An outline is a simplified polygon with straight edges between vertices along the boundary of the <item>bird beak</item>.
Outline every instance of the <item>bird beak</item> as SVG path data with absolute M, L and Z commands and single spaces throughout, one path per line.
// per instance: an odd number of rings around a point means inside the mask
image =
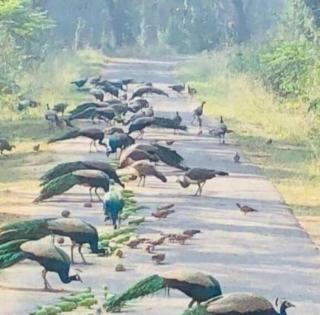
M 287 302 L 287 307 L 289 308 L 293 307 L 294 309 L 295 305 L 289 302 Z

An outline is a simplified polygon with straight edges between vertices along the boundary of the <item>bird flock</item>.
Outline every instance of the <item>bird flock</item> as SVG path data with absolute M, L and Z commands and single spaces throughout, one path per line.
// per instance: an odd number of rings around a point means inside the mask
M 70 82 L 79 91 L 87 91 L 91 99 L 80 104 L 67 112 L 68 104 L 60 103 L 48 107 L 44 117 L 48 123 L 50 130 L 59 132 L 59 136 L 52 136 L 48 144 L 75 139 L 79 137 L 89 139 L 89 152 L 99 152 L 99 159 L 82 160 L 76 158 L 71 162 L 62 162 L 45 172 L 40 179 L 40 192 L 34 200 L 34 204 L 40 204 L 65 193 L 75 186 L 88 187 L 90 196 L 84 206 L 91 207 L 93 202 L 99 202 L 105 221 L 101 224 L 112 225 L 115 235 L 130 248 L 135 250 L 141 244 L 145 244 L 145 248 L 154 263 L 161 264 L 167 259 L 164 253 L 159 253 L 154 249 L 166 241 L 183 245 L 202 231 L 196 229 L 186 230 L 182 233 L 161 234 L 158 239 L 152 240 L 142 237 L 131 238 L 122 233 L 121 224 L 130 216 L 125 212 L 126 200 L 133 195 L 127 188 L 134 180 L 141 190 L 148 184 L 147 178 L 154 177 L 161 183 L 166 184 L 169 177 L 163 169 L 171 169 L 176 176 L 177 188 L 186 189 L 190 186 L 196 186 L 194 196 L 201 197 L 206 182 L 218 176 L 230 176 L 227 171 L 188 166 L 182 155 L 174 149 L 177 133 L 187 133 L 194 123 L 198 129 L 197 135 L 203 135 L 203 116 L 206 104 L 205 100 L 192 113 L 192 120 L 188 127 L 178 111 L 173 117 L 161 117 L 150 103 L 154 101 L 153 95 L 166 98 L 186 94 L 192 99 L 197 93 L 197 89 L 183 84 L 169 85 L 166 90 L 160 89 L 150 82 L 139 82 L 134 79 L 128 78 L 112 80 L 99 76 L 90 79 L 86 78 Z M 68 210 L 63 210 L 60 216 L 53 218 L 32 219 L 10 223 L 0 226 L 0 269 L 8 268 L 25 259 L 33 260 L 43 267 L 42 276 L 45 290 L 49 291 L 54 290 L 47 279 L 47 272 L 55 272 L 63 283 L 67 284 L 73 281 L 83 282 L 79 273 L 70 274 L 70 268 L 75 262 L 74 250 L 76 247 L 82 263 L 87 264 L 86 253 L 82 252 L 83 246 L 87 244 L 91 253 L 100 256 L 109 256 L 108 250 L 102 244 L 109 244 L 108 237 L 103 238 L 92 224 L 73 216 Z M 150 275 L 134 284 L 123 293 L 113 294 L 107 291 L 104 307 L 106 312 L 120 311 L 130 301 L 156 292 L 162 289 L 169 293 L 170 288 L 179 290 L 192 299 L 183 315 L 235 314 L 258 315 L 287 314 L 287 309 L 294 306 L 291 302 L 277 300 L 275 306 L 263 297 L 252 293 L 224 293 L 219 281 L 208 273 L 185 269 L 173 269 L 168 273 Z M 227 134 L 234 132 L 229 129 L 221 116 L 217 125 L 209 130 L 208 136 L 218 138 L 221 144 L 225 144 Z M 173 203 L 159 207 L 150 215 L 158 220 L 164 220 L 175 212 Z M 173 133 L 167 133 L 164 140 L 155 139 L 145 140 L 145 134 L 155 129 L 169 129 Z M 0 155 L 16 147 L 4 139 L 0 139 Z M 255 208 L 237 203 L 236 206 L 246 215 L 257 212 Z M 17 106 L 20 111 L 27 107 L 38 107 L 38 102 L 24 101 Z M 64 243 L 64 237 L 71 240 L 70 256 L 59 246 Z M 233 159 L 235 163 L 240 163 L 240 156 L 237 151 Z M 138 224 L 144 221 L 144 217 L 128 222 Z M 119 264 L 115 271 L 124 271 L 125 267 Z M 116 253 L 119 257 L 123 257 L 123 251 L 118 249 Z M 39 152 L 40 144 L 33 149 Z M 132 86 L 137 87 L 132 92 Z

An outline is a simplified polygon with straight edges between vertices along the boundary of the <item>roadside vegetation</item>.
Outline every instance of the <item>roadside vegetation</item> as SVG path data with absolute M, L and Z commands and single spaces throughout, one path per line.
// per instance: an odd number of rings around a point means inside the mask
M 320 214 L 320 140 L 319 136 L 320 124 L 320 95 L 319 84 L 320 74 L 318 33 L 319 29 L 314 14 L 303 1 L 292 1 L 286 11 L 278 34 L 259 44 L 255 43 L 229 47 L 218 52 L 203 53 L 178 68 L 178 76 L 181 81 L 187 82 L 198 90 L 197 98 L 207 101 L 206 112 L 218 119 L 221 114 L 231 129 L 235 131 L 234 139 L 243 149 L 250 160 L 260 166 L 264 174 L 270 178 L 303 224 L 313 233 L 319 235 L 318 225 Z M 271 145 L 266 144 L 269 139 L 273 139 Z M 297 7 L 302 14 L 297 15 Z

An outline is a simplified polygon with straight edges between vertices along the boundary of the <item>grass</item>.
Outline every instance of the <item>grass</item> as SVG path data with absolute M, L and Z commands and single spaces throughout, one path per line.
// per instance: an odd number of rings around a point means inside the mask
M 106 57 L 98 51 L 88 49 L 75 52 L 65 51 L 52 53 L 43 63 L 25 72 L 21 77 L 19 84 L 24 95 L 41 103 L 40 107 L 32 108 L 22 112 L 17 111 L 18 95 L 9 96 L 1 103 L 0 114 L 0 138 L 6 139 L 17 147 L 12 152 L 8 153 L 8 157 L 0 156 L 0 163 L 1 167 L 0 178 L 0 203 L 4 207 L 16 204 L 16 192 L 28 192 L 37 190 L 37 178 L 39 174 L 35 174 L 36 167 L 52 162 L 51 154 L 46 143 L 48 139 L 64 131 L 50 131 L 48 123 L 44 120 L 44 114 L 47 110 L 46 104 L 53 105 L 59 102 L 67 102 L 70 108 L 74 107 L 80 102 L 88 98 L 88 93 L 82 93 L 70 84 L 71 81 L 80 78 L 94 76 L 100 74 Z M 40 144 L 40 148 L 41 152 L 33 152 L 33 146 Z
M 299 104 L 280 102 L 257 80 L 245 74 L 238 74 L 229 72 L 227 66 L 227 57 L 221 53 L 215 54 L 205 54 L 181 66 L 178 70 L 178 76 L 181 81 L 188 82 L 198 90 L 198 98 L 208 101 L 204 112 L 215 117 L 224 116 L 229 127 L 235 131 L 235 139 L 241 146 L 248 157 L 261 168 L 264 174 L 271 179 L 286 201 L 292 208 L 297 215 L 309 216 L 320 216 L 320 172 L 319 145 L 316 140 L 311 139 L 310 134 L 318 129 L 317 120 L 308 113 L 305 107 Z M 270 137 L 274 142 L 269 146 L 265 144 Z

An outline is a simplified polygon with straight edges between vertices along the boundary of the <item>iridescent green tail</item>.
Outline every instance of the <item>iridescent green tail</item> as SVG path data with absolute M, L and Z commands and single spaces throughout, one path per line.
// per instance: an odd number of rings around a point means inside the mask
M 127 291 L 122 294 L 114 296 L 107 300 L 105 304 L 106 311 L 111 311 L 118 310 L 125 305 L 126 302 L 135 299 L 157 292 L 165 287 L 165 282 L 163 278 L 157 275 L 153 275 L 142 280 L 138 282 L 127 290 Z
M 24 240 L 16 240 L 5 243 L 1 245 L 0 246 L 0 269 L 4 269 L 9 267 L 22 260 L 26 257 L 25 256 L 22 251 L 21 253 L 20 247 L 24 242 L 29 241 L 26 239 L 22 239 Z

